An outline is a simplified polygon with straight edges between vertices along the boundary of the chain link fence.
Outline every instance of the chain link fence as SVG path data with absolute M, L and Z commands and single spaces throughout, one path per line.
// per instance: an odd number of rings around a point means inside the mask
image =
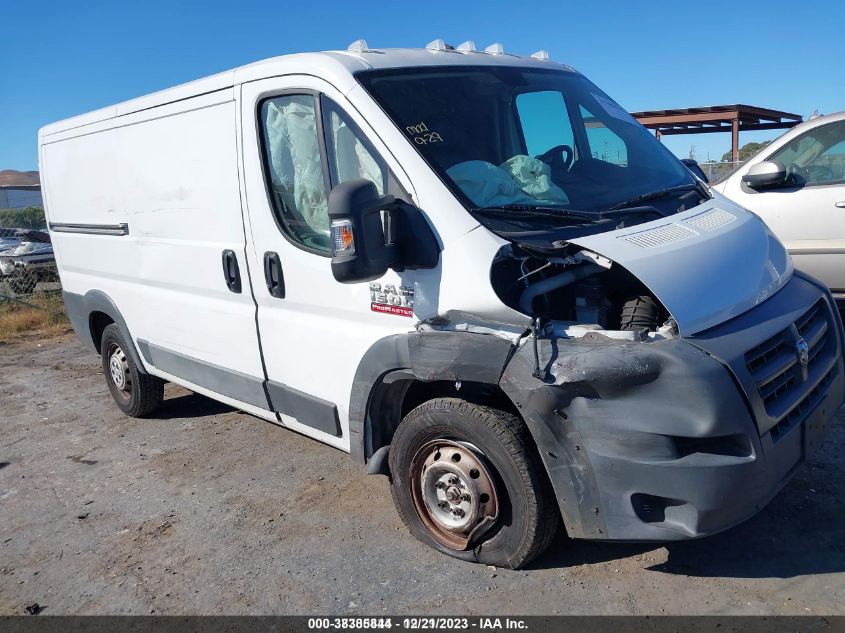
M 738 168 L 746 161 L 730 162 L 732 161 L 708 161 L 699 163 L 699 166 L 706 175 L 710 184 L 714 184 L 726 178 Z
M 44 230 L 11 226 L 0 226 L 0 341 L 12 340 L 17 336 L 25 334 L 43 336 L 61 333 L 66 327 L 60 282 L 49 234 Z

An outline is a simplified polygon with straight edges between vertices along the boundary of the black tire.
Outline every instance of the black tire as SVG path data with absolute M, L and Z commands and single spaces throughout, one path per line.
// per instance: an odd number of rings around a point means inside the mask
M 125 340 L 117 325 L 111 324 L 104 329 L 101 341 L 102 368 L 111 394 L 119 408 L 129 417 L 142 417 L 151 413 L 161 405 L 164 397 L 164 381 L 157 377 L 140 372 L 132 357 L 128 352 L 130 343 Z
M 459 559 L 513 569 L 522 567 L 541 554 L 553 540 L 560 528 L 560 516 L 552 489 L 528 431 L 521 419 L 508 412 L 454 398 L 443 398 L 426 402 L 412 410 L 400 424 L 391 442 L 389 457 L 392 496 L 400 517 L 409 530 L 417 539 L 439 551 Z M 419 490 L 425 477 L 425 466 L 414 476 L 421 451 L 449 440 L 477 450 L 494 482 L 498 517 L 489 529 L 479 537 L 466 543 L 465 550 L 444 544 L 436 529 L 429 529 L 433 513 L 420 508 Z M 438 457 L 440 448 L 434 448 Z
M 620 329 L 624 331 L 638 331 L 643 329 L 647 329 L 651 331 L 656 330 L 660 325 L 660 306 L 654 298 L 648 295 L 640 295 L 632 298 L 625 302 L 622 309 Z

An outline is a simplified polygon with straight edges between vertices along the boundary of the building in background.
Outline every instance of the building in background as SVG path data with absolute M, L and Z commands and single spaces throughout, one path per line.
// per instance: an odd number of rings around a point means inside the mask
M 1 170 L 0 175 L 0 209 L 15 209 L 33 206 L 43 206 L 39 174 L 37 171 L 22 172 L 13 170 Z
M 22 185 L 18 186 L 0 186 L 0 209 L 16 209 L 33 206 L 43 206 L 43 203 L 40 185 L 35 185 L 27 186 Z

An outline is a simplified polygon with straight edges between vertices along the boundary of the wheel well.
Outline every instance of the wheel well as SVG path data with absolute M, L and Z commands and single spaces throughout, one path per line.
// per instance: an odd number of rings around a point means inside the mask
M 449 397 L 459 398 L 473 403 L 486 405 L 520 415 L 517 409 L 499 386 L 475 382 L 447 381 L 412 381 L 402 401 L 402 407 L 400 420 L 416 407 L 425 402 L 436 398 Z
M 107 313 L 96 311 L 90 314 L 89 319 L 89 326 L 92 340 L 97 351 L 99 354 L 101 351 L 101 343 L 103 332 L 107 326 L 114 323 L 114 321 Z
M 371 401 L 367 418 L 369 427 L 367 458 L 380 448 L 390 443 L 397 427 L 407 414 L 420 404 L 436 398 L 453 397 L 507 411 L 521 417 L 521 415 L 499 385 L 464 381 L 425 381 L 413 379 L 405 379 L 387 384 L 380 385 Z

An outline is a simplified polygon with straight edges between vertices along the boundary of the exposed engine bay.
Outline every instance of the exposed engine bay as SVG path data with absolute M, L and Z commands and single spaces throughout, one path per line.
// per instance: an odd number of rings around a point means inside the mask
M 507 244 L 499 251 L 491 267 L 492 288 L 506 305 L 533 318 L 537 335 L 559 338 L 581 337 L 591 332 L 600 332 L 605 336 L 629 340 L 645 340 L 656 337 L 669 338 L 677 335 L 677 326 L 668 311 L 643 283 L 623 267 L 596 253 L 569 244 L 556 255 L 534 253 L 517 245 Z

